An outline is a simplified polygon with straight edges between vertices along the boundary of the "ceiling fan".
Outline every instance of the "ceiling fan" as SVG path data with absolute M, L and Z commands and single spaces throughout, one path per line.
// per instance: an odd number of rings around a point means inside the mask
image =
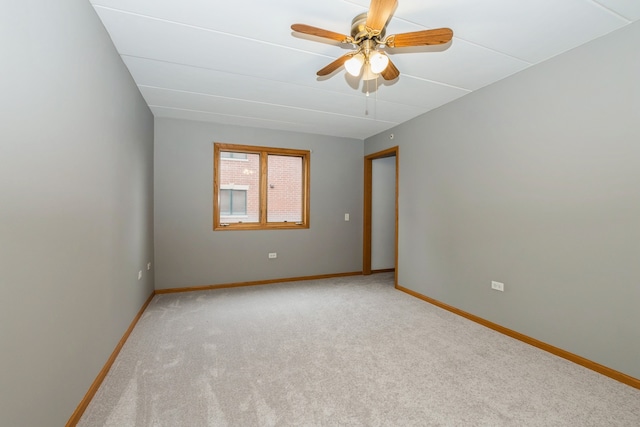
M 397 5 L 397 0 L 372 0 L 368 12 L 356 16 L 353 20 L 350 36 L 303 24 L 292 24 L 291 29 L 297 32 L 325 38 L 351 45 L 356 49 L 335 60 L 317 72 L 318 76 L 329 75 L 343 65 L 349 74 L 358 77 L 362 72 L 364 81 L 376 78 L 380 75 L 386 80 L 393 80 L 399 76 L 399 71 L 382 49 L 444 44 L 449 42 L 453 36 L 453 31 L 448 28 L 444 28 L 396 34 L 385 37 L 386 24 Z

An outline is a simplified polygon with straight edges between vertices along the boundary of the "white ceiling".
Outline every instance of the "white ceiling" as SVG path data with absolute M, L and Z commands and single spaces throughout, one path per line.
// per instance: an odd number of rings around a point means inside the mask
M 343 68 L 326 77 L 318 78 L 315 72 L 350 50 L 332 41 L 292 33 L 290 24 L 301 23 L 344 34 L 350 34 L 351 19 L 368 9 L 370 0 L 225 0 L 90 0 L 155 117 L 167 117 L 364 139 L 554 56 L 640 19 L 640 0 L 401 0 L 387 27 L 386 35 L 449 26 L 454 32 L 454 40 L 444 47 L 396 49 L 388 53 L 402 75 L 391 83 L 380 79 L 378 91 L 371 82 L 370 95 L 366 96 L 366 83 L 347 76 Z

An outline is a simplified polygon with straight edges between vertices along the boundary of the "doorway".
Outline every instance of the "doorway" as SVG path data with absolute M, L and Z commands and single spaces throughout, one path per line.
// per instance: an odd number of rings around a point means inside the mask
M 377 271 L 372 269 L 372 261 L 373 241 L 372 237 L 373 231 L 374 190 L 374 161 L 380 159 L 395 158 L 395 183 L 393 190 L 395 194 L 391 195 L 394 205 L 393 219 L 390 225 L 393 231 L 393 270 L 395 270 L 395 281 L 397 286 L 398 268 L 397 270 L 398 258 L 398 199 L 399 177 L 399 148 L 396 146 L 364 157 L 364 209 L 363 222 L 364 226 L 363 239 L 363 274 L 367 275 Z

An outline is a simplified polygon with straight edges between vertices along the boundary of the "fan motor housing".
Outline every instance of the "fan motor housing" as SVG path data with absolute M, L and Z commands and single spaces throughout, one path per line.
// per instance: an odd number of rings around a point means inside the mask
M 351 32 L 352 38 L 356 40 L 365 39 L 371 38 L 366 28 L 367 12 L 355 16 L 352 21 Z M 386 27 L 381 30 L 379 35 L 377 37 L 380 41 L 384 38 Z

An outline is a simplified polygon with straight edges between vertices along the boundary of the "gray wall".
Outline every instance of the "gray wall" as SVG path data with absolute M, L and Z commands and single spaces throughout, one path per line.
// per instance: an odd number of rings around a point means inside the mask
M 640 23 L 636 23 L 481 90 L 393 129 L 393 144 L 400 144 L 399 282 L 403 286 L 640 379 L 640 369 L 640 169 Z M 366 154 L 390 147 L 388 131 L 364 141 Z M 490 290 L 491 279 L 505 283 L 505 293 Z
M 371 224 L 372 228 L 371 245 L 371 266 L 372 270 L 395 268 L 395 202 L 396 180 L 396 156 L 372 160 L 372 211 Z
M 66 423 L 153 288 L 153 275 L 146 271 L 139 282 L 136 275 L 153 256 L 152 217 L 153 119 L 88 0 L 59 1 L 3 1 L 0 16 L 0 60 L 3 66 L 0 87 L 0 317 L 0 426 L 60 426 Z
M 207 123 L 157 118 L 155 124 L 155 235 L 156 288 L 161 289 L 358 271 L 362 269 L 363 145 L 363 140 L 328 137 L 315 135 L 219 125 Z M 305 149 L 311 149 L 311 195 L 310 230 L 272 230 L 212 231 L 213 205 L 213 142 Z M 278 259 L 268 259 L 268 252 L 277 252 Z M 350 222 L 344 221 L 344 213 L 350 213 Z

